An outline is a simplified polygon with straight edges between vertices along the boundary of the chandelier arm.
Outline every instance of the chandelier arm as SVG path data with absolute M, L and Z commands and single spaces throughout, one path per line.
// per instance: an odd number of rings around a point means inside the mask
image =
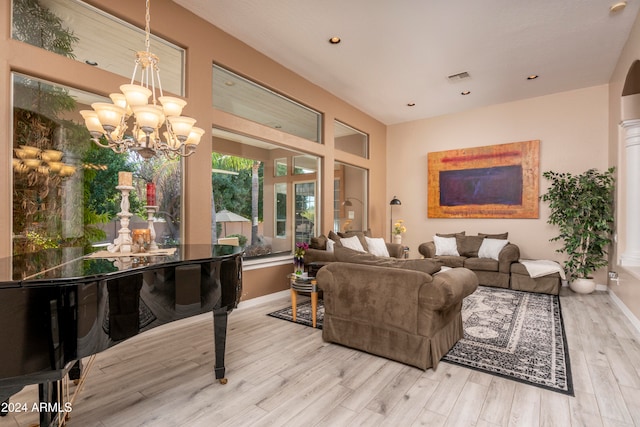
M 111 146 L 110 145 L 106 145 L 102 144 L 98 138 L 91 138 L 90 140 L 94 142 L 97 145 L 102 148 L 111 148 Z

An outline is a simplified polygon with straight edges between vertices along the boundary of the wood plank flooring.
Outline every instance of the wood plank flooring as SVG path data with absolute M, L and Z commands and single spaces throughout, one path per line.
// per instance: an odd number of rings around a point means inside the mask
M 157 328 L 99 354 L 71 414 L 69 427 L 156 426 L 490 426 L 640 426 L 640 336 L 607 294 L 600 291 L 583 297 L 563 288 L 561 302 L 571 359 L 575 398 L 441 362 L 436 370 L 425 371 L 322 341 L 321 331 L 265 316 L 269 312 L 289 304 L 289 297 L 234 311 L 230 316 L 226 359 L 228 384 L 221 385 L 213 379 L 213 351 L 211 314 L 203 315 Z M 38 421 L 34 413 L 12 413 L 0 420 L 0 426 L 28 426 Z M 34 402 L 37 398 L 35 387 L 28 387 L 12 398 L 12 402 Z

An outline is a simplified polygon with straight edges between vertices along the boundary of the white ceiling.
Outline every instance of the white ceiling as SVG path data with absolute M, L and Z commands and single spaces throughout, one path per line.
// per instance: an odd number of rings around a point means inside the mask
M 640 0 L 629 0 L 625 10 L 611 13 L 609 9 L 617 0 L 324 0 L 173 0 L 181 5 L 295 72 L 386 124 L 392 124 L 467 110 L 479 107 L 608 83 L 614 67 L 638 13 Z M 468 71 L 470 79 L 452 82 L 446 76 Z M 342 37 L 342 43 L 332 46 L 327 40 L 333 36 Z M 538 73 L 539 79 L 529 81 L 525 78 Z M 465 89 L 472 92 L 466 96 L 460 95 Z

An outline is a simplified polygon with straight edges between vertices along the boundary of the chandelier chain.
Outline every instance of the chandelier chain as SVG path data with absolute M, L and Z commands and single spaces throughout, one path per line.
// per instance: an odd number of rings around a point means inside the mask
M 150 0 L 146 0 L 145 6 L 146 10 L 145 19 L 145 47 L 147 52 L 150 52 Z

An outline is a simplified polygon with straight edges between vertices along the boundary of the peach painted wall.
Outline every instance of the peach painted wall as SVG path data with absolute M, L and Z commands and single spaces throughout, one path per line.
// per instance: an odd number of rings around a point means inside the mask
M 210 144 L 212 125 L 271 141 L 284 147 L 314 154 L 323 158 L 320 177 L 322 232 L 327 233 L 333 226 L 333 169 L 335 160 L 369 169 L 370 188 L 384 188 L 386 181 L 386 128 L 383 124 L 301 77 L 171 1 L 153 2 L 151 10 L 151 32 L 186 49 L 186 115 L 194 117 L 206 132 L 195 155 L 186 159 L 183 209 L 184 239 L 186 243 L 210 243 L 211 203 L 211 164 L 210 157 L 215 141 Z M 11 71 L 15 70 L 58 83 L 104 95 L 114 91 L 129 79 L 10 39 L 11 1 L 1 1 L 0 6 L 0 82 L 3 88 L 0 92 L 0 167 L 0 200 L 10 201 L 12 188 L 10 160 L 12 156 L 11 120 Z M 304 140 L 214 109 L 211 97 L 213 64 L 215 62 L 321 112 L 324 119 L 322 144 Z M 333 149 L 334 119 L 367 133 L 370 137 L 370 158 L 366 159 Z M 140 27 L 144 28 L 144 2 L 125 0 L 86 0 L 92 5 Z M 258 273 L 246 274 L 244 299 L 287 288 L 285 275 L 278 272 L 283 268 L 271 268 L 263 277 Z M 11 203 L 2 203 L 0 207 L 0 258 L 11 255 Z M 384 207 L 385 193 L 377 191 L 369 195 L 372 205 L 369 217 L 369 225 L 375 233 L 382 234 L 386 219 Z M 275 271 L 275 287 L 265 281 Z M 327 48 L 327 42 L 317 48 Z
M 624 133 L 619 125 L 621 120 L 621 96 L 624 83 L 630 68 L 633 62 L 640 59 L 640 16 L 636 21 L 612 75 L 609 86 L 609 143 L 608 147 L 610 163 L 618 167 L 617 212 L 617 225 L 618 235 L 617 244 L 611 258 L 612 270 L 617 269 L 620 273 L 620 281 L 610 283 L 610 289 L 633 314 L 636 318 L 640 320 L 640 278 L 639 269 L 635 269 L 635 274 L 631 269 L 627 270 L 618 265 L 620 256 L 624 252 L 626 243 L 625 232 L 627 220 L 638 221 L 638 218 L 627 219 L 625 214 L 626 204 L 626 188 L 625 184 L 626 166 Z
M 431 240 L 434 233 L 465 231 L 469 234 L 509 232 L 509 240 L 518 245 L 524 258 L 563 260 L 555 251 L 559 246 L 548 241 L 558 230 L 545 222 L 549 212 L 545 203 L 540 203 L 540 219 L 457 219 L 427 218 L 427 153 L 460 148 L 483 146 L 530 140 L 540 140 L 540 192 L 546 191 L 548 184 L 541 175 L 543 171 L 551 170 L 578 173 L 590 168 L 606 169 L 608 165 L 608 87 L 599 86 L 477 109 L 465 112 L 389 126 L 387 136 L 389 143 L 387 154 L 388 181 L 387 198 L 397 195 L 403 205 L 394 208 L 394 219 L 403 218 L 408 229 L 403 241 L 411 248 L 411 257 L 419 257 L 417 250 L 420 243 Z M 597 276 L 598 283 L 605 283 L 606 273 Z

